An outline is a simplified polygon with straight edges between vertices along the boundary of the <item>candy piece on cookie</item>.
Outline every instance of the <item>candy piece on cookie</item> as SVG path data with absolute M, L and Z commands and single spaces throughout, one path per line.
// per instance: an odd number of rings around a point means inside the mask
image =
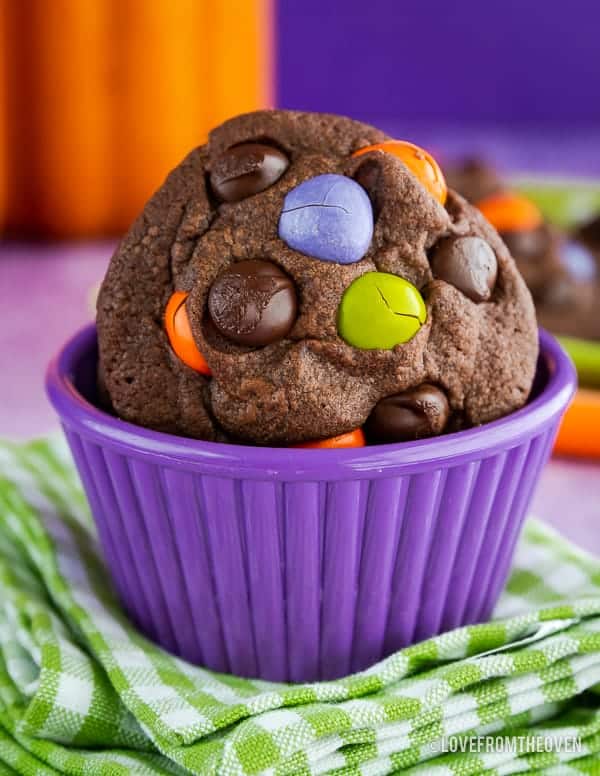
M 341 337 L 349 344 L 360 349 L 390 349 L 411 339 L 426 321 L 427 313 L 424 301 L 418 289 L 408 281 L 398 276 L 381 272 L 369 272 L 356 279 L 345 291 L 338 310 L 338 330 Z
M 354 448 L 366 446 L 366 441 L 362 429 L 357 429 L 334 437 L 321 440 L 306 442 L 293 445 L 294 448 L 315 449 L 331 449 Z
M 174 292 L 170 298 L 166 308 L 164 317 L 165 327 L 171 347 L 180 360 L 192 369 L 207 376 L 211 376 L 211 370 L 195 343 L 186 309 L 187 292 Z
M 296 321 L 297 303 L 295 287 L 290 277 L 274 263 L 260 260 L 248 260 L 235 263 L 217 277 L 210 289 L 208 301 L 209 314 L 218 331 L 225 337 L 235 343 L 255 347 L 261 347 L 285 338 Z
M 245 143 L 230 148 L 218 157 L 212 167 L 210 174 L 210 182 L 213 193 L 221 200 L 227 202 L 236 202 L 265 190 L 275 183 L 287 169 L 289 165 L 289 161 L 286 155 L 275 147 L 257 143 Z
M 368 146 L 360 149 L 353 154 L 354 157 L 377 151 L 392 154 L 401 160 L 434 198 L 444 205 L 447 197 L 447 188 L 444 176 L 439 166 L 435 160 L 428 152 L 416 145 L 407 141 L 394 140 Z
M 444 392 L 434 385 L 422 384 L 422 385 L 382 399 L 376 404 L 367 421 L 365 428 L 368 439 L 373 442 L 382 443 L 409 441 L 440 434 L 446 426 L 450 413 L 448 401 Z
M 369 249 L 373 232 L 373 213 L 371 203 L 365 190 L 351 178 L 335 174 L 322 174 L 304 181 L 286 195 L 278 226 L 279 237 L 291 248 L 306 255 L 325 261 L 348 264 L 360 261 Z
M 431 262 L 432 269 L 434 276 L 451 284 L 473 301 L 480 302 L 490 300 L 496 281 L 498 270 L 497 260 L 494 252 L 488 243 L 482 238 L 475 236 L 466 237 L 449 237 L 442 240 L 434 247 Z

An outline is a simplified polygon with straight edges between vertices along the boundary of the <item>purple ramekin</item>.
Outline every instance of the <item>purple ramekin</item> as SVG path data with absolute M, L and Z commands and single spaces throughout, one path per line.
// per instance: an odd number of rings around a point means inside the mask
M 449 629 L 488 618 L 507 576 L 513 550 L 539 474 L 549 455 L 560 419 L 575 389 L 576 376 L 569 358 L 550 334 L 540 332 L 541 352 L 534 395 L 526 407 L 486 426 L 416 442 L 336 450 L 266 448 L 205 442 L 156 432 L 119 420 L 94 406 L 97 352 L 95 327 L 89 326 L 69 341 L 47 370 L 47 392 L 59 415 L 91 505 L 106 558 L 124 607 L 141 631 L 173 653 L 212 669 L 248 677 L 300 682 L 334 678 L 361 670 L 401 647 Z

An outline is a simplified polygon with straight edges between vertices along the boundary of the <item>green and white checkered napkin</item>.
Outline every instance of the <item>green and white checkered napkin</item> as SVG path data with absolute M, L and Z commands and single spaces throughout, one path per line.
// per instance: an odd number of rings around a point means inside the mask
M 405 649 L 361 674 L 333 682 L 299 686 L 243 680 L 206 671 L 173 658 L 138 635 L 119 611 L 99 556 L 86 504 L 65 446 L 57 440 L 35 442 L 23 447 L 0 444 L 0 774 L 256 774 L 363 774 L 367 776 L 402 771 L 435 775 L 534 772 L 554 774 L 600 773 L 600 564 L 535 522 L 530 522 L 521 541 L 513 574 L 492 623 L 463 628 Z

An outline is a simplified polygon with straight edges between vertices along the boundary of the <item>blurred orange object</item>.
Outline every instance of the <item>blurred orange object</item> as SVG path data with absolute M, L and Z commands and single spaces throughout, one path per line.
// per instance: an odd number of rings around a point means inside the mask
M 35 187 L 37 195 L 35 217 L 42 233 L 79 236 L 109 231 L 113 196 L 112 143 L 112 120 L 113 100 L 109 81 L 108 60 L 111 44 L 111 20 L 109 3 L 93 0 L 51 0 L 28 0 L 21 4 L 27 8 L 28 29 L 33 43 L 30 51 L 34 97 L 28 108 L 33 127 L 33 146 L 26 151 L 33 154 L 35 167 L 32 178 L 23 182 L 28 187 Z M 19 213 L 19 223 L 25 226 L 31 217 L 31 210 Z
M 579 388 L 573 401 L 563 419 L 554 448 L 555 453 L 584 457 L 600 457 L 600 391 Z
M 271 105 L 274 98 L 273 92 L 274 74 L 272 21 L 274 0 L 210 0 L 210 34 L 208 38 L 211 66 L 211 84 L 210 105 L 212 112 L 212 126 L 216 125 L 236 114 Z
M 0 191 L 10 189 L 10 199 L 3 203 L 0 192 L 0 218 L 11 232 L 61 237 L 92 237 L 124 231 L 165 176 L 193 147 L 206 141 L 209 130 L 230 115 L 271 105 L 271 0 L 52 0 L 0 0 L 0 37 L 5 26 L 6 73 L 0 79 L 7 93 L 7 110 L 0 109 L 0 165 L 7 156 L 7 165 L 0 167 Z
M 331 449 L 352 448 L 363 447 L 367 444 L 363 432 L 360 428 L 353 431 L 333 437 L 321 440 L 302 443 L 292 446 L 296 448 L 313 449 Z
M 397 157 L 402 161 L 429 192 L 443 205 L 447 196 L 447 188 L 444 176 L 439 166 L 433 157 L 425 150 L 407 141 L 394 140 L 368 146 L 360 149 L 353 154 L 354 158 L 373 151 L 389 153 Z
M 494 227 L 500 232 L 525 231 L 534 229 L 541 225 L 542 217 L 537 205 L 523 195 L 509 192 L 489 196 L 477 203 L 477 207 Z
M 116 22 L 115 112 L 119 122 L 116 139 L 115 154 L 118 161 L 115 172 L 118 182 L 116 197 L 118 203 L 114 217 L 119 230 L 125 230 L 143 203 L 177 161 L 194 147 L 205 141 L 212 119 L 210 86 L 212 65 L 209 61 L 208 49 L 210 4 L 201 0 L 179 0 L 167 3 L 162 0 L 121 0 L 116 6 Z

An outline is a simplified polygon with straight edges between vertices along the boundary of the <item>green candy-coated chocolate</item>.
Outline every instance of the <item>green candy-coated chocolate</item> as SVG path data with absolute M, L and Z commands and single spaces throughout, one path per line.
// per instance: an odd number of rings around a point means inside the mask
M 401 277 L 384 272 L 369 272 L 355 279 L 344 293 L 338 311 L 338 330 L 341 337 L 349 344 L 360 349 L 390 349 L 411 339 L 426 321 L 427 315 L 425 304 L 421 295 L 416 287 Z
M 600 388 L 600 342 L 586 340 L 570 337 L 559 337 L 559 340 L 574 362 L 578 375 L 581 387 Z

